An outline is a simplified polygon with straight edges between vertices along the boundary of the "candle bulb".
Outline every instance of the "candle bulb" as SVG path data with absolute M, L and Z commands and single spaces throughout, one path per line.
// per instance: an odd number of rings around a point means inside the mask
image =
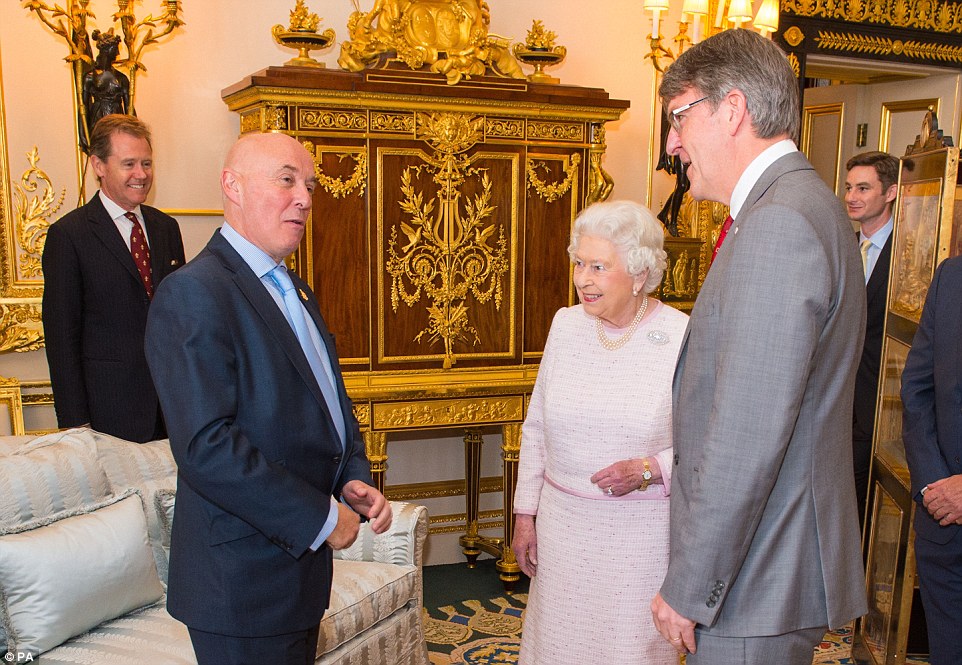
M 669 10 L 669 0 L 644 0 L 643 8 L 652 12 L 652 32 L 651 36 L 654 40 L 660 37 L 659 26 L 659 16 L 660 12 Z
M 698 44 L 701 39 L 701 23 L 702 17 L 706 17 L 709 11 L 708 0 L 684 0 L 682 8 L 683 15 L 687 15 L 692 19 L 694 24 L 693 29 L 692 43 Z

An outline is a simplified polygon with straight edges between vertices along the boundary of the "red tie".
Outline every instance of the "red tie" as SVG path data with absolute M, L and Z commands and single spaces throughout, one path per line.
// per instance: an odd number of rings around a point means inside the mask
M 149 248 L 147 244 L 145 235 L 137 216 L 131 212 L 126 212 L 124 216 L 131 221 L 133 225 L 130 240 L 130 251 L 135 264 L 139 272 L 147 294 L 149 299 L 153 297 L 153 286 L 151 272 L 151 261 Z
M 721 246 L 733 222 L 733 218 L 729 214 L 724 222 L 713 250 L 711 258 L 712 263 L 714 261 Z

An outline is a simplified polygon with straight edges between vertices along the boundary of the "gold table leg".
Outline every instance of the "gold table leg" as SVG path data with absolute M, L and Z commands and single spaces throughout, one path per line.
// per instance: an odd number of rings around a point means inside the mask
M 458 539 L 467 560 L 468 568 L 474 568 L 481 550 L 479 546 L 481 539 L 478 532 L 481 458 L 481 454 L 483 443 L 483 437 L 480 430 L 471 428 L 466 430 L 463 438 L 465 446 L 465 476 L 466 520 L 467 532 Z
M 504 537 L 501 550 L 501 557 L 496 563 L 496 567 L 499 573 L 506 592 L 511 593 L 520 577 L 520 568 L 511 547 L 515 523 L 515 516 L 513 512 L 513 496 L 517 480 L 518 465 L 521 443 L 521 423 L 510 423 L 502 425 L 503 496 L 504 516 Z
M 364 441 L 366 454 L 370 467 L 374 485 L 383 495 L 385 484 L 385 474 L 388 467 L 387 462 L 388 457 L 386 452 L 387 440 L 387 432 L 380 432 L 366 431 L 362 434 Z

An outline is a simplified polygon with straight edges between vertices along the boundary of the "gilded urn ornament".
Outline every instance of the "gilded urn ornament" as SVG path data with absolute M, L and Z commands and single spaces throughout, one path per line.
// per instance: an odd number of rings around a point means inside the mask
M 298 55 L 285 63 L 286 66 L 294 66 L 324 68 L 325 64 L 310 57 L 310 51 L 322 49 L 330 45 L 335 40 L 335 34 L 332 29 L 328 29 L 321 33 L 317 32 L 321 18 L 316 14 L 310 13 L 303 0 L 297 0 L 295 7 L 290 13 L 290 26 L 286 29 L 280 24 L 275 25 L 272 30 L 272 34 L 276 42 L 286 47 L 298 49 Z
M 534 20 L 524 43 L 517 43 L 514 47 L 514 55 L 522 63 L 533 66 L 535 71 L 526 78 L 533 83 L 541 83 L 556 84 L 561 81 L 544 73 L 544 68 L 561 62 L 566 57 L 566 47 L 555 44 L 556 34 L 544 28 L 542 21 Z

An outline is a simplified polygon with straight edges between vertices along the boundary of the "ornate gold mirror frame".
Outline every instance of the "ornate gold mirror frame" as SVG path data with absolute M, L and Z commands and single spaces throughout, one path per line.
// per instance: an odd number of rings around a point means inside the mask
M 21 176 L 19 184 L 11 186 L 6 135 L 3 81 L 0 73 L 0 352 L 37 350 L 43 346 L 41 315 L 42 276 L 40 261 L 48 224 L 46 217 L 54 213 L 62 202 L 64 193 L 58 195 L 43 171 L 38 168 L 39 157 L 35 147 L 27 156 L 31 167 Z M 10 193 L 15 196 L 15 205 Z

